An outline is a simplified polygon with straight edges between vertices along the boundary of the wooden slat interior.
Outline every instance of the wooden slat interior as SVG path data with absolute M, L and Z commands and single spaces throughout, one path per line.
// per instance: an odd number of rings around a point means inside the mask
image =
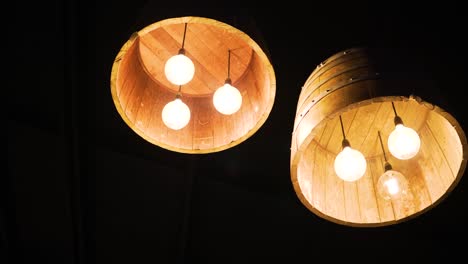
M 366 174 L 359 180 L 351 183 L 343 181 L 336 176 L 333 165 L 334 159 L 341 148 L 342 135 L 338 114 L 333 118 L 324 120 L 313 132 L 315 136 L 305 150 L 301 154 L 297 166 L 297 178 L 301 190 L 307 192 L 303 194 L 310 206 L 331 220 L 346 223 L 372 225 L 397 222 L 421 211 L 432 205 L 445 194 L 455 180 L 463 158 L 463 148 L 457 133 L 450 123 L 431 108 L 414 100 L 393 101 L 398 114 L 406 125 L 416 130 L 421 137 L 421 148 L 419 153 L 413 158 L 409 160 L 398 160 L 389 153 L 386 144 L 387 137 L 394 128 L 394 115 L 390 100 L 376 100 L 371 103 L 345 110 L 341 114 L 346 135 L 352 146 L 361 151 L 365 155 L 367 162 Z M 385 200 L 377 194 L 377 180 L 384 171 L 384 159 L 378 137 L 377 131 L 381 132 L 387 157 L 394 169 L 400 171 L 407 179 L 410 185 L 410 194 L 402 200 Z
M 294 130 L 291 143 L 291 175 L 296 192 L 309 209 L 328 219 L 341 223 L 359 225 L 384 225 L 398 222 L 422 211 L 433 205 L 445 195 L 456 182 L 466 164 L 465 156 L 466 140 L 452 119 L 448 120 L 440 109 L 421 100 L 394 95 L 385 90 L 387 86 L 382 85 L 385 80 L 379 78 L 368 52 L 364 49 L 350 49 L 334 55 L 318 65 L 306 81 L 298 100 Z M 395 127 L 394 120 L 395 114 L 392 107 L 393 101 L 397 114 L 402 118 L 405 125 L 416 130 L 421 139 L 421 148 L 418 154 L 410 160 L 398 160 L 390 154 L 386 145 L 388 137 Z M 343 135 L 339 121 L 341 115 L 345 134 L 352 147 L 358 150 L 367 158 L 367 169 L 365 175 L 356 182 L 345 182 L 339 179 L 334 171 L 334 159 L 342 148 Z M 384 161 L 383 152 L 378 137 L 379 130 L 382 136 L 387 156 L 394 169 L 405 175 L 410 185 L 408 195 L 399 200 L 385 200 L 377 194 L 377 181 L 384 171 Z
M 230 68 L 230 77 L 234 84 L 242 77 L 247 70 L 249 66 L 253 51 L 251 47 L 246 44 L 244 40 L 224 29 L 211 25 L 199 23 L 189 23 L 187 26 L 187 31 L 184 45 L 185 53 L 194 63 L 196 72 L 193 79 L 187 84 L 183 86 L 183 93 L 188 96 L 206 96 L 210 95 L 219 87 L 223 85 L 227 77 L 228 57 L 228 50 L 231 49 Z M 164 74 L 164 66 L 166 61 L 172 56 L 177 54 L 182 45 L 183 34 L 184 30 L 184 24 L 180 23 L 157 28 L 147 34 L 141 35 L 140 48 L 140 56 L 144 67 L 152 78 L 163 86 L 176 92 L 178 87 L 170 83 L 166 78 Z
M 171 86 L 165 79 L 163 67 L 165 60 L 180 48 L 183 29 L 183 24 L 167 25 L 136 38 L 120 61 L 116 80 L 116 103 L 121 110 L 121 114 L 129 125 L 141 136 L 149 141 L 161 146 L 186 152 L 203 152 L 222 148 L 239 140 L 256 128 L 260 119 L 264 117 L 271 103 L 271 82 L 269 73 L 258 53 L 239 37 L 225 29 L 210 25 L 193 23 L 189 25 L 185 46 L 187 54 L 193 58 L 197 68 L 194 80 L 188 85 L 182 86 L 182 99 L 191 110 L 191 120 L 187 126 L 177 131 L 171 130 L 164 125 L 161 114 L 164 106 L 175 98 L 178 87 Z M 224 83 L 227 73 L 227 49 L 232 49 L 230 73 L 233 85 L 238 88 L 244 99 L 240 110 L 232 115 L 223 115 L 214 108 L 212 98 L 214 90 Z

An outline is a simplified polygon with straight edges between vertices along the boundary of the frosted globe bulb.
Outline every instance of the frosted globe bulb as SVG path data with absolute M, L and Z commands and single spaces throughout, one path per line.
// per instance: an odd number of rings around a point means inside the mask
M 238 111 L 242 104 L 242 96 L 238 89 L 234 87 L 229 83 L 225 83 L 224 85 L 216 90 L 213 96 L 213 103 L 217 111 L 225 115 L 230 115 Z
M 162 118 L 165 125 L 170 128 L 174 130 L 178 130 L 183 128 L 189 123 L 190 119 L 190 110 L 188 106 L 178 98 L 170 102 L 165 105 L 162 111 Z
M 388 138 L 388 147 L 391 154 L 395 157 L 401 160 L 406 160 L 411 158 L 415 156 L 418 152 L 420 148 L 420 138 L 416 131 L 412 129 L 401 124 L 397 124 L 395 128 L 391 133 Z
M 404 176 L 399 172 L 394 170 L 388 170 L 379 177 L 377 184 L 377 193 L 383 198 L 387 200 L 393 200 L 398 199 L 407 194 L 409 190 L 408 182 Z
M 183 54 L 178 54 L 173 56 L 166 62 L 165 67 L 165 74 L 167 79 L 172 83 L 176 85 L 183 85 L 191 81 L 194 75 L 195 71 L 194 62 L 193 64 L 192 60 Z
M 365 159 L 362 153 L 348 146 L 346 146 L 336 157 L 334 163 L 334 167 L 335 171 L 339 178 L 345 181 L 352 182 L 357 180 L 361 178 L 365 173 L 367 164 Z

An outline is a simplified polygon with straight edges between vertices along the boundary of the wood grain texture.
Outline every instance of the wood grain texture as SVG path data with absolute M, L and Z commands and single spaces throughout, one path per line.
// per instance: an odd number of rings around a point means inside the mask
M 196 17 L 179 17 L 156 22 L 135 33 L 122 47 L 115 59 L 111 74 L 111 90 L 115 106 L 123 119 L 135 132 L 149 142 L 172 151 L 199 154 L 221 151 L 239 144 L 254 134 L 266 120 L 273 106 L 276 90 L 276 82 L 273 68 L 264 50 L 255 41 L 240 30 L 229 25 L 212 19 Z M 188 25 L 184 45 L 185 53 L 195 64 L 195 75 L 193 80 L 181 87 L 181 98 L 191 110 L 191 120 L 187 126 L 179 130 L 168 129 L 162 121 L 161 113 L 164 106 L 175 98 L 179 87 L 169 83 L 164 74 L 164 63 L 181 49 L 185 22 Z M 239 111 L 231 115 L 223 115 L 214 108 L 212 97 L 216 89 L 224 84 L 228 73 L 228 50 L 231 50 L 230 65 L 230 76 L 233 86 L 239 89 L 243 98 L 243 103 Z
M 228 59 L 228 50 L 231 50 L 230 69 L 230 76 L 234 84 L 248 69 L 253 51 L 244 41 L 235 35 L 224 30 L 207 24 L 195 23 L 191 23 L 187 25 L 186 39 L 184 43 L 185 55 L 191 59 L 195 65 L 196 73 L 193 80 L 184 86 L 184 94 L 192 96 L 207 96 L 211 94 L 219 87 L 223 85 L 227 77 Z M 153 77 L 155 81 L 176 92 L 178 87 L 170 83 L 164 75 L 164 67 L 165 63 L 171 56 L 176 55 L 182 46 L 182 42 L 184 29 L 184 24 L 173 24 L 165 27 L 161 27 L 154 30 L 147 34 L 141 35 L 140 46 L 140 57 L 144 68 L 148 71 L 148 75 Z
M 389 95 L 389 91 L 384 91 L 380 88 L 389 86 L 381 85 L 385 80 L 376 77 L 366 52 L 356 49 L 334 55 L 316 68 L 306 82 L 299 97 L 291 144 L 291 179 L 298 198 L 309 210 L 326 219 L 343 225 L 360 226 L 378 226 L 395 224 L 412 218 L 428 210 L 440 202 L 458 182 L 466 166 L 466 136 L 452 116 L 441 109 L 415 96 L 408 97 L 399 94 Z M 421 139 L 421 148 L 418 154 L 410 160 L 398 160 L 388 152 L 387 139 L 395 127 L 392 103 L 405 125 L 416 130 Z M 367 170 L 362 178 L 354 182 L 345 182 L 338 178 L 334 171 L 334 159 L 341 150 L 343 137 L 339 120 L 341 115 L 345 135 L 352 147 L 362 152 L 367 162 Z M 409 183 L 408 195 L 398 199 L 385 200 L 377 192 L 377 184 L 380 177 L 384 172 L 384 151 L 394 170 L 401 172 Z M 378 138 L 378 131 L 382 136 L 384 144 L 383 150 Z

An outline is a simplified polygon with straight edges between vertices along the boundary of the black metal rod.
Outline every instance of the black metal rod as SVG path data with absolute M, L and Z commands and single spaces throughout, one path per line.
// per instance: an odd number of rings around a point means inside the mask
M 393 101 L 391 102 L 392 106 L 395 116 L 399 116 L 398 115 L 395 108 L 394 103 Z
M 185 23 L 184 28 L 183 38 L 182 43 L 182 50 L 184 47 L 185 40 L 187 25 L 187 23 Z
M 181 89 L 182 85 L 179 85 L 179 87 L 176 95 L 176 99 L 181 97 Z
M 230 62 L 231 50 L 228 50 L 228 65 L 227 78 L 230 78 Z
M 385 152 L 384 146 L 382 141 L 380 131 L 378 131 L 378 135 L 380 143 L 383 153 L 384 158 L 386 163 L 387 163 L 387 158 Z
M 341 128 L 343 136 L 343 140 L 347 139 L 346 138 L 344 129 L 341 115 L 339 116 L 341 127 Z

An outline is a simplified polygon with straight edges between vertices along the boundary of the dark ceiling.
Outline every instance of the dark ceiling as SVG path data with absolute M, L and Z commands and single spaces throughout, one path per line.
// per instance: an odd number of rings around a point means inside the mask
M 162 8 L 156 3 L 145 1 L 108 1 L 92 4 L 76 1 L 33 2 L 27 8 L 17 2 L 6 40 L 15 71 L 8 88 L 8 177 L 2 177 L 1 238 L 2 257 L 0 263 L 208 263 L 254 263 L 277 260 L 314 262 L 322 258 L 332 262 L 345 256 L 348 261 L 372 262 L 387 260 L 447 261 L 449 257 L 467 256 L 460 248 L 467 235 L 468 178 L 464 177 L 445 200 L 428 212 L 398 225 L 374 228 L 349 227 L 327 221 L 307 210 L 298 199 L 291 184 L 289 165 L 291 136 L 297 101 L 302 86 L 317 64 L 337 52 L 356 46 L 369 46 L 388 51 L 401 66 L 414 70 L 414 75 L 433 83 L 440 91 L 440 103 L 468 130 L 464 95 L 467 85 L 464 35 L 466 15 L 461 7 L 423 5 L 411 7 L 394 1 L 386 4 L 311 2 L 306 6 L 263 6 L 241 9 L 226 4 L 223 9 L 185 7 L 182 1 L 177 8 Z M 187 15 L 209 17 L 228 22 L 235 16 L 252 16 L 271 57 L 277 82 L 275 103 L 267 121 L 254 135 L 239 145 L 217 153 L 192 155 L 172 152 L 149 143 L 132 131 L 117 113 L 110 94 L 110 75 L 114 57 L 133 32 L 161 19 Z M 424 93 L 424 87 L 415 87 L 416 92 Z

